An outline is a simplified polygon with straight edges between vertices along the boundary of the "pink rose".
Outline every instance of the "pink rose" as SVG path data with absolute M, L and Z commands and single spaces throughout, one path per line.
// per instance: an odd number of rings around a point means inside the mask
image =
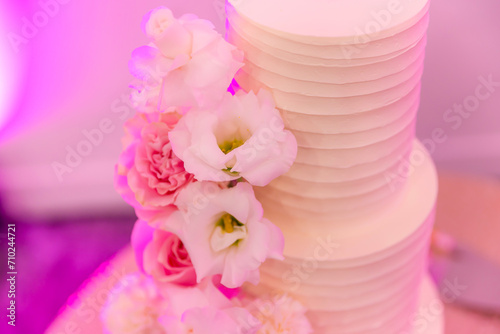
M 168 283 L 173 283 L 188 286 L 196 285 L 196 275 L 189 255 L 181 240 L 176 235 L 166 231 L 152 228 L 145 221 L 137 220 L 132 236 L 132 245 L 136 255 L 137 263 L 145 273 L 153 277 L 157 284 Z
M 164 114 L 154 113 L 152 114 L 138 114 L 127 122 L 125 126 L 128 135 L 124 139 L 125 148 L 120 157 L 116 170 L 115 184 L 118 191 L 128 203 L 134 207 L 138 216 L 152 224 L 160 217 L 168 216 L 176 207 L 169 207 L 175 200 L 180 190 L 193 181 L 193 176 L 184 169 L 184 163 L 173 153 L 168 135 L 177 122 L 179 116 L 175 114 Z
M 140 47 L 133 51 L 129 64 L 130 72 L 141 82 L 135 86 L 136 90 L 132 95 L 132 101 L 135 107 L 144 112 L 165 111 L 171 106 L 185 108 L 215 105 L 221 100 L 231 83 L 236 73 L 243 65 L 243 53 L 234 46 L 225 41 L 223 37 L 215 31 L 214 26 L 208 21 L 200 19 L 193 15 L 185 15 L 176 20 L 170 10 L 164 7 L 160 7 L 150 12 L 145 18 L 143 25 L 143 29 L 152 42 L 148 45 Z

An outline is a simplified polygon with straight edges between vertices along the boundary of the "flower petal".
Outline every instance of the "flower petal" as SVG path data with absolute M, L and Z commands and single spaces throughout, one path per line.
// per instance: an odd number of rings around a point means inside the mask
M 134 251 L 136 262 L 140 270 L 144 273 L 144 252 L 147 246 L 153 238 L 154 229 L 148 225 L 148 223 L 140 219 L 136 221 L 133 229 L 131 237 L 131 244 Z

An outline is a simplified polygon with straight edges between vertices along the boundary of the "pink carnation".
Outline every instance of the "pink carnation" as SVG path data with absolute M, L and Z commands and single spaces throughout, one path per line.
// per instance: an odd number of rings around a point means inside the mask
M 183 161 L 176 156 L 172 150 L 168 135 L 178 120 L 178 114 L 164 114 L 154 113 L 152 114 L 138 114 L 127 122 L 125 126 L 128 135 L 124 140 L 125 148 L 120 157 L 116 170 L 115 184 L 118 191 L 128 203 L 135 207 L 138 217 L 152 223 L 160 216 L 167 216 L 176 208 L 172 206 L 180 190 L 193 180 L 193 176 L 185 170 Z
M 260 321 L 262 326 L 256 334 L 282 334 L 286 333 L 301 334 L 312 334 L 313 330 L 310 322 L 306 315 L 307 309 L 301 303 L 286 295 L 276 295 L 272 298 L 266 299 L 255 299 L 247 305 L 247 310 Z
M 132 94 L 132 101 L 135 107 L 144 112 L 165 111 L 171 106 L 186 108 L 213 105 L 219 102 L 230 85 L 237 71 L 243 64 L 243 53 L 230 44 L 219 34 L 215 30 L 213 25 L 208 21 L 199 19 L 193 15 L 185 15 L 176 20 L 170 10 L 164 7 L 159 7 L 148 14 L 145 18 L 143 24 L 143 29 L 152 42 L 148 45 L 140 47 L 133 51 L 129 66 L 131 73 L 141 82 L 135 87 L 137 91 Z
M 172 283 L 189 286 L 196 284 L 196 275 L 189 255 L 181 240 L 176 235 L 166 231 L 150 227 L 147 222 L 139 220 L 135 224 L 132 236 L 132 245 L 136 255 L 137 263 L 145 273 L 152 276 L 157 284 Z
M 101 312 L 101 318 L 105 329 L 105 333 L 112 334 L 168 334 L 158 319 L 168 311 L 168 304 L 162 296 L 153 281 L 149 278 L 137 273 L 124 276 L 111 291 L 109 291 L 108 298 Z

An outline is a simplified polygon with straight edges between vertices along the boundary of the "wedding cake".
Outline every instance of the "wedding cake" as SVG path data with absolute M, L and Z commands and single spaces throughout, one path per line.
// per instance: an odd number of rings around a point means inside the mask
M 245 1 L 232 0 L 228 10 L 228 40 L 245 52 L 245 65 L 236 78 L 245 91 L 265 87 L 271 91 L 287 125 L 298 140 L 298 152 L 296 160 L 289 172 L 256 192 L 267 217 L 281 228 L 285 236 L 285 262 L 270 260 L 261 268 L 261 285 L 247 289 L 257 292 L 273 289 L 288 291 L 306 306 L 316 330 L 327 333 L 409 333 L 413 315 L 417 308 L 420 282 L 424 276 L 430 234 L 433 223 L 437 184 L 433 163 L 420 143 L 413 138 L 419 99 L 428 21 L 428 1 L 305 1 L 301 0 Z
M 419 103 L 429 5 L 427 0 L 366 0 L 344 1 L 320 0 L 230 0 L 226 5 L 227 17 L 226 41 L 219 37 L 210 23 L 189 14 L 176 19 L 168 8 L 158 8 L 147 15 L 142 26 L 151 43 L 133 51 L 129 69 L 136 78 L 132 100 L 139 113 L 127 122 L 124 150 L 116 169 L 116 188 L 136 210 L 138 219 L 131 239 L 141 273 L 133 275 L 112 294 L 101 316 L 109 333 L 189 333 L 390 334 L 443 333 L 442 307 L 425 272 L 437 192 L 437 179 L 434 165 L 424 146 L 415 137 L 415 123 Z M 433 318 L 423 317 L 419 312 L 429 307 L 441 313 Z

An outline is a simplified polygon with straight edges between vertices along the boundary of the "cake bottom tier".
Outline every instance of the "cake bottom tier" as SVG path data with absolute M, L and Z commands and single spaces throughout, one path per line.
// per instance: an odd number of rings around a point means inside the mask
M 426 275 L 421 285 L 419 302 L 418 306 L 418 310 L 414 315 L 414 320 L 412 324 L 411 330 L 408 334 L 444 334 L 445 329 L 444 316 L 444 306 L 439 297 L 439 295 L 434 283 L 428 275 Z M 405 334 L 407 333 L 397 333 L 400 334 Z
M 301 302 L 309 310 L 308 315 L 317 334 L 402 334 L 417 333 L 413 327 L 421 323 L 415 315 L 419 306 L 421 285 L 426 273 L 430 235 L 433 227 L 437 189 L 437 176 L 432 160 L 420 143 L 415 140 L 413 149 L 420 159 L 413 161 L 405 186 L 396 204 L 379 216 L 367 217 L 362 223 L 340 224 L 316 225 L 304 221 L 302 230 L 288 227 L 286 220 L 274 221 L 283 231 L 285 238 L 285 261 L 267 261 L 261 268 L 261 282 L 258 286 L 246 285 L 245 289 L 250 295 L 263 295 L 287 293 Z M 428 282 L 423 285 L 424 290 L 429 289 Z

